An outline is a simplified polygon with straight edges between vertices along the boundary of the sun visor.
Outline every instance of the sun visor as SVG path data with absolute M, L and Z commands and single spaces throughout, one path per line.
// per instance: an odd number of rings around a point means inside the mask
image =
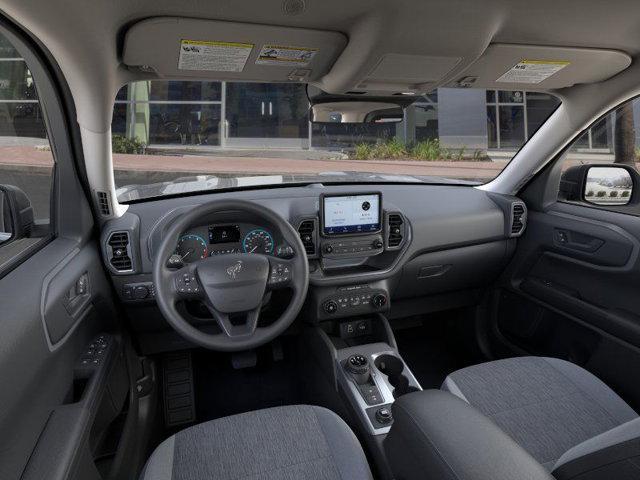
M 326 74 L 347 44 L 347 39 L 342 33 L 305 29 L 208 20 L 163 17 L 145 20 L 133 25 L 126 33 L 123 52 L 123 62 L 130 68 L 157 75 L 162 78 L 204 78 L 208 79 L 275 82 L 282 81 L 316 81 Z
M 491 44 L 481 57 L 446 86 L 457 87 L 474 87 L 504 90 L 552 90 L 571 86 L 576 84 L 595 83 L 608 79 L 625 69 L 631 64 L 631 58 L 623 52 L 612 50 L 504 44 Z

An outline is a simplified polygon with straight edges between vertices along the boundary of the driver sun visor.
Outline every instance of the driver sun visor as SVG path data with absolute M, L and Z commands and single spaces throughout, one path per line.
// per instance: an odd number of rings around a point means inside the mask
M 172 17 L 147 19 L 135 24 L 127 31 L 124 42 L 123 61 L 130 69 L 155 74 L 158 78 L 209 79 L 266 82 L 290 81 L 301 82 L 317 81 L 327 73 L 347 44 L 347 39 L 342 33 L 307 29 Z

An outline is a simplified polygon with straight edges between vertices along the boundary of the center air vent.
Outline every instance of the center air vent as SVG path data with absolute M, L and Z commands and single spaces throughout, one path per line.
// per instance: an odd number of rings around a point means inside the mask
M 305 248 L 305 250 L 308 256 L 313 256 L 316 254 L 315 235 L 316 222 L 312 219 L 308 220 L 305 220 L 301 222 L 298 228 L 298 232 Z
M 122 232 L 115 232 L 110 235 L 108 240 L 107 253 L 109 257 L 109 261 L 113 268 L 119 272 L 125 272 L 132 271 L 133 266 L 129 246 L 130 241 L 128 232 L 124 231 Z
M 387 218 L 387 230 L 388 234 L 387 241 L 388 248 L 397 248 L 403 243 L 405 230 L 404 225 L 404 221 L 402 215 L 398 213 L 390 213 Z
M 526 226 L 526 206 L 522 203 L 514 203 L 512 206 L 512 212 L 511 235 L 514 236 L 518 236 L 522 234 Z

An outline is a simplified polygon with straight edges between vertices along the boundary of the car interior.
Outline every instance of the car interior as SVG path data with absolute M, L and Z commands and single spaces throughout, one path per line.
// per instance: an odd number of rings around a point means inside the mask
M 0 479 L 96 480 L 305 479 L 341 480 L 485 479 L 640 480 L 640 127 L 640 7 L 633 1 L 374 0 L 104 1 L 4 0 L 0 5 L 0 466 Z M 426 145 L 437 149 L 434 158 L 408 158 Z M 382 157 L 369 157 L 373 148 L 387 148 Z

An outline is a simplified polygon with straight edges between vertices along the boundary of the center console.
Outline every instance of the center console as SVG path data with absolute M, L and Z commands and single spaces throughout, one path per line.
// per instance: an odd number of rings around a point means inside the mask
M 354 411 L 370 435 L 380 435 L 388 433 L 393 420 L 391 412 L 391 406 L 397 398 L 408 393 L 423 390 L 397 351 L 385 343 L 375 343 L 341 349 L 337 351 L 337 361 L 338 383 Z
M 362 438 L 372 452 L 381 478 L 387 480 L 393 478 L 384 451 L 384 440 L 395 422 L 392 407 L 397 400 L 412 392 L 423 391 L 421 386 L 399 353 L 393 332 L 385 315 L 379 314 L 347 318 L 340 321 L 322 322 L 306 330 L 305 346 L 310 356 L 315 359 L 317 378 L 327 377 L 330 381 L 335 396 L 332 406 L 335 411 L 341 411 L 352 420 L 354 427 L 362 434 Z M 313 395 L 326 395 L 326 386 L 316 391 Z
M 385 436 L 394 420 L 390 408 L 397 397 L 422 388 L 398 352 L 393 335 L 384 314 L 390 309 L 392 285 L 388 275 L 397 263 L 409 241 L 410 232 L 408 223 L 400 212 L 391 210 L 384 204 L 381 192 L 356 192 L 348 194 L 319 194 L 318 218 L 303 221 L 301 236 L 311 262 L 310 287 L 307 301 L 308 317 L 326 337 L 328 348 L 335 363 L 333 367 L 339 391 L 364 430 L 372 437 Z

